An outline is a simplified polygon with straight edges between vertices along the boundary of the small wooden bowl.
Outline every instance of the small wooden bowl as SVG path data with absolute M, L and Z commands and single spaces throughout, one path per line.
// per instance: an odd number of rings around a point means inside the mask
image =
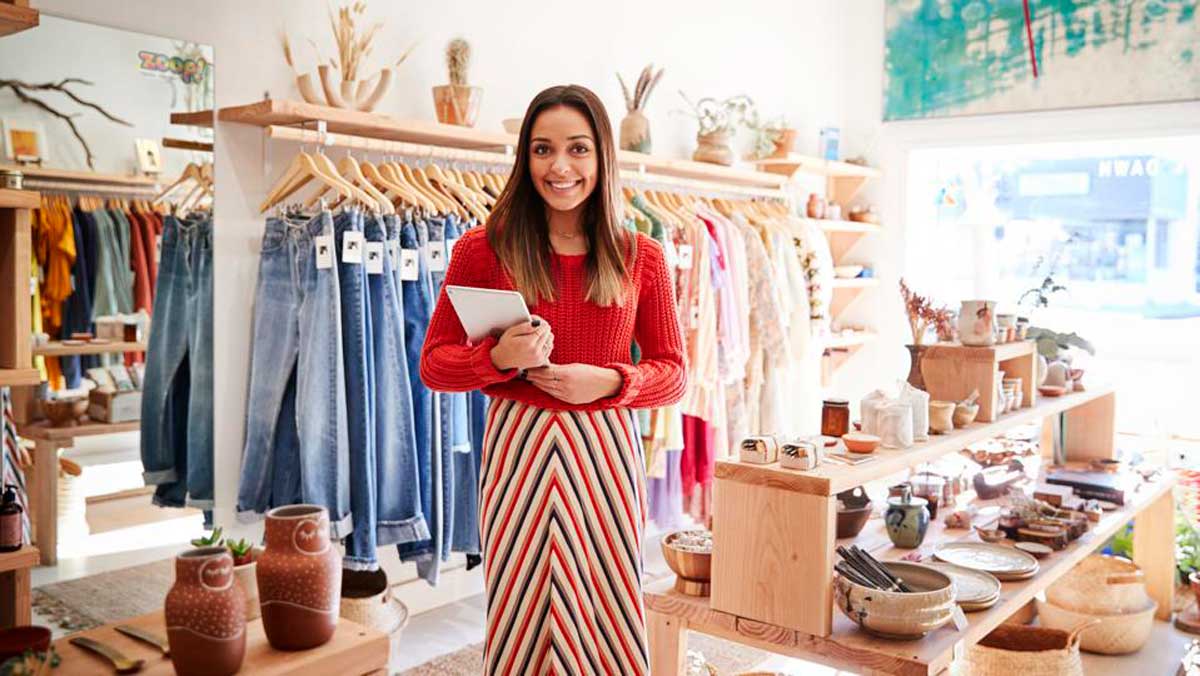
M 978 415 L 980 408 L 978 403 L 969 405 L 961 403 L 956 405 L 953 415 L 953 423 L 956 428 L 963 428 L 972 423 Z
M 975 529 L 981 540 L 990 543 L 995 543 L 1004 540 L 1006 536 L 1005 532 L 1001 529 L 993 529 L 983 528 L 976 526 Z
M 1038 392 L 1043 396 L 1054 398 L 1055 397 L 1060 397 L 1066 393 L 1066 388 L 1062 386 L 1046 385 L 1038 386 Z
M 880 437 L 859 432 L 853 432 L 842 435 L 842 439 L 848 451 L 855 453 L 866 454 L 874 452 L 879 445 L 881 441 Z
M 42 402 L 43 411 L 53 427 L 70 427 L 78 424 L 78 419 L 86 413 L 88 405 L 88 400 L 82 397 L 69 399 L 49 400 Z
M 1050 547 L 1044 544 L 1037 542 L 1031 542 L 1023 541 L 1015 543 L 1014 547 L 1031 555 L 1039 559 L 1045 558 L 1055 551 Z

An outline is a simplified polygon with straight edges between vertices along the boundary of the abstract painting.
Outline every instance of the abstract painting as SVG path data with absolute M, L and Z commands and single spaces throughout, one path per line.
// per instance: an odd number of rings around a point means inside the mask
M 1200 99 L 1200 0 L 886 0 L 884 120 L 895 120 Z

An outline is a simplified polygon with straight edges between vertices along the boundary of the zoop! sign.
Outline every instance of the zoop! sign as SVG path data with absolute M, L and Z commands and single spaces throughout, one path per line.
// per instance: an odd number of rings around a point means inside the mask
M 211 67 L 210 63 L 202 57 L 193 59 L 174 56 L 144 50 L 138 52 L 139 70 L 147 73 L 178 77 L 186 84 L 196 84 L 202 82 L 208 74 Z

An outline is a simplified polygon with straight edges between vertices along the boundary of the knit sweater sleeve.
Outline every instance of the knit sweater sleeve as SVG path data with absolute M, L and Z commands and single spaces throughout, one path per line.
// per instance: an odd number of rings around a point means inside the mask
M 490 351 L 497 343 L 496 337 L 488 337 L 475 344 L 470 342 L 445 290 L 445 285 L 486 286 L 486 280 L 482 274 L 492 267 L 488 260 L 488 243 L 481 227 L 460 239 L 450 256 L 451 261 L 426 334 L 420 361 L 420 378 L 430 389 L 443 392 L 466 392 L 511 379 L 519 373 L 516 369 L 498 370 L 491 360 Z
M 639 409 L 663 407 L 678 402 L 684 394 L 686 383 L 686 372 L 681 331 L 675 308 L 673 281 L 667 267 L 661 245 L 647 237 L 639 237 L 639 257 L 646 257 L 641 263 L 641 280 L 635 324 L 635 339 L 642 352 L 642 358 L 636 366 L 625 363 L 612 363 L 604 365 L 620 372 L 624 380 L 620 390 L 610 401 L 616 406 Z

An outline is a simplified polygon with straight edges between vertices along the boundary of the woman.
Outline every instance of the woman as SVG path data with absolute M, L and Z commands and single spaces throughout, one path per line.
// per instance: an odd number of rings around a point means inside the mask
M 633 409 L 659 407 L 679 401 L 685 386 L 682 339 L 675 313 L 672 282 L 659 244 L 622 228 L 618 169 L 611 128 L 603 105 L 591 91 L 575 85 L 548 88 L 533 99 L 523 120 L 513 172 L 487 223 L 463 236 L 455 247 L 445 283 L 520 291 L 534 314 L 533 320 L 471 345 L 443 290 L 433 315 L 421 358 L 420 376 L 431 389 L 450 392 L 481 389 L 491 397 L 482 458 L 480 516 L 488 604 L 485 674 L 647 674 L 648 658 L 641 590 L 641 538 L 645 520 L 643 454 Z M 643 355 L 637 366 L 631 364 L 631 343 L 636 339 Z

